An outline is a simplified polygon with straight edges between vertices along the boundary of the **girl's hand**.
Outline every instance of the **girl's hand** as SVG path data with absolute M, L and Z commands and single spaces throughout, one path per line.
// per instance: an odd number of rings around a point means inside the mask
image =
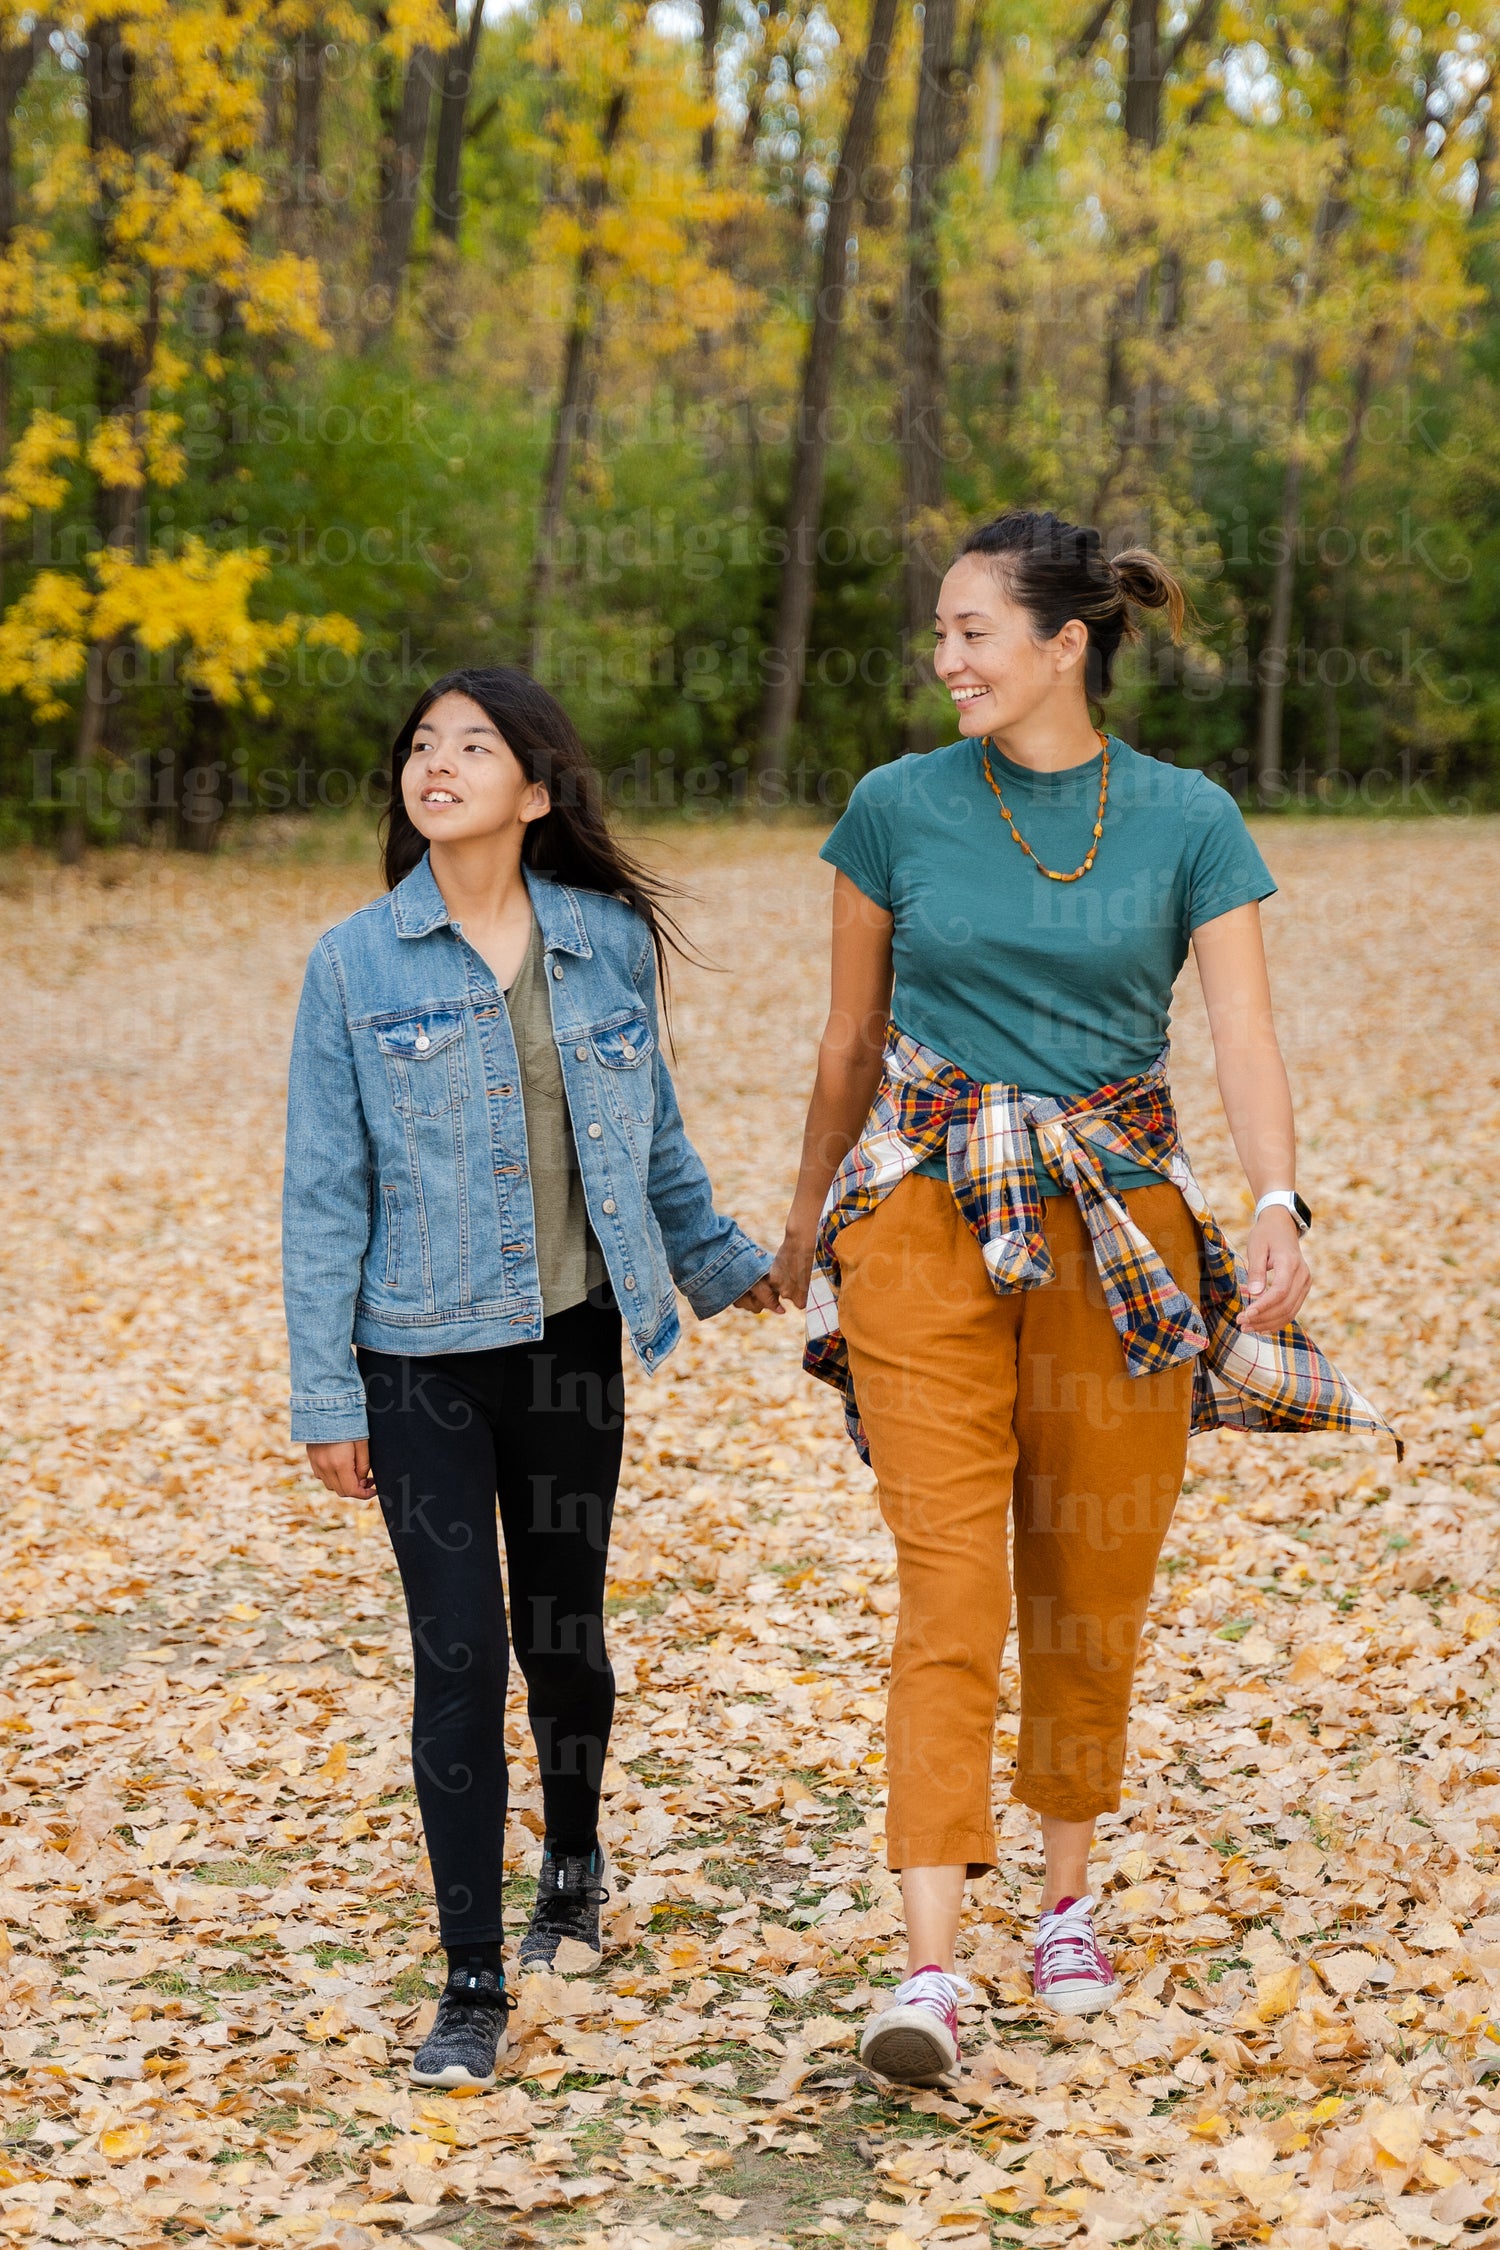
M 325 1487 L 335 1495 L 352 1499 L 367 1499 L 375 1496 L 375 1483 L 370 1473 L 368 1439 L 362 1438 L 356 1440 L 307 1445 L 306 1450 L 311 1467 Z
M 736 1308 L 753 1313 L 772 1312 L 780 1314 L 784 1311 L 774 1280 L 774 1267 L 772 1273 L 762 1278 L 749 1290 L 734 1301 Z
M 813 1266 L 815 1238 L 788 1230 L 772 1266 L 770 1279 L 784 1297 L 800 1309 L 805 1309 Z
M 1294 1319 L 1312 1287 L 1312 1277 L 1302 1253 L 1301 1240 L 1293 1215 L 1281 1207 L 1270 1207 L 1251 1227 L 1247 1254 L 1248 1276 L 1247 1299 L 1239 1317 L 1239 1326 L 1252 1333 L 1271 1333 Z

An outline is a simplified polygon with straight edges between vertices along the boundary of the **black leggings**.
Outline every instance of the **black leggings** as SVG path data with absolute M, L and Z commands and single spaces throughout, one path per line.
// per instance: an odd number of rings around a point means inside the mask
M 547 1832 L 573 1850 L 585 1850 L 596 1829 L 602 1771 L 613 1713 L 614 1683 L 604 1641 L 603 1604 L 609 1534 L 624 1437 L 619 1310 L 585 1303 L 552 1318 L 538 1343 L 420 1359 L 359 1349 L 369 1414 L 371 1465 L 404 1588 L 414 1654 L 413 1767 L 445 1947 L 500 1941 L 507 1778 L 504 1738 L 508 1650 L 496 1517 L 503 1524 L 511 1624 L 538 1755 Z

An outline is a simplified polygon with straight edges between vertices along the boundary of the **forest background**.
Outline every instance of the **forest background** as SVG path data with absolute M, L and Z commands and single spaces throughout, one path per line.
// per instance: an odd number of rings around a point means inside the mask
M 1416 810 L 1500 801 L 1500 229 L 1496 87 L 1500 8 L 1411 0 L 585 0 L 153 0 L 43 12 L 0 4 L 0 842 L 214 844 L 240 815 L 374 804 L 389 734 L 426 681 L 461 662 L 524 661 L 568 703 L 622 807 L 838 806 L 869 766 L 954 733 L 927 663 L 936 577 L 965 524 L 1019 502 L 1099 524 L 1109 549 L 1144 541 L 1181 569 L 1199 613 L 1183 648 L 1149 637 L 1128 663 L 1110 723 L 1154 755 L 1206 768 L 1257 805 Z

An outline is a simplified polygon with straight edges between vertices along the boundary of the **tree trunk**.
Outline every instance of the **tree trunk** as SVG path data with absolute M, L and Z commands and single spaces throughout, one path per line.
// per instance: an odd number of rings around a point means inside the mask
M 126 186 L 109 171 L 112 160 L 133 161 L 137 148 L 134 97 L 135 61 L 124 20 L 104 16 L 90 24 L 84 66 L 90 154 L 95 165 L 93 212 L 97 260 L 103 269 L 112 251 L 115 212 Z M 96 407 L 101 419 L 128 411 L 138 417 L 149 406 L 149 371 L 156 327 L 152 314 L 149 340 L 102 343 L 96 347 L 95 374 Z M 104 743 L 109 705 L 108 666 L 117 640 L 90 648 L 75 747 L 77 765 L 87 767 Z M 127 547 L 134 543 L 140 496 L 134 487 L 122 486 L 100 493 L 107 545 Z M 66 816 L 59 840 L 59 855 L 65 863 L 80 857 L 85 839 L 81 813 Z
M 1289 655 L 1297 546 L 1305 468 L 1305 441 L 1317 361 L 1316 343 L 1307 340 L 1294 358 L 1292 431 L 1280 510 L 1280 548 L 1273 577 L 1270 616 L 1261 661 L 1262 687 L 1257 746 L 1257 785 L 1263 803 L 1280 794 L 1283 778 L 1283 724 L 1286 669 Z M 1310 250 L 1302 291 L 1302 307 L 1310 310 L 1326 287 L 1325 256 L 1348 215 L 1346 188 L 1352 160 L 1347 134 L 1353 24 L 1356 0 L 1345 0 L 1333 65 L 1336 124 L 1331 135 L 1339 154 L 1336 169 L 1319 197 L 1312 228 Z
M 1295 364 L 1292 443 L 1284 474 L 1280 514 L 1280 545 L 1273 575 L 1270 615 L 1260 663 L 1262 690 L 1256 767 L 1258 792 L 1263 804 L 1279 799 L 1283 781 L 1283 716 L 1305 464 L 1304 445 L 1316 354 L 1311 346 L 1303 346 Z
M 826 221 L 819 284 L 804 367 L 785 525 L 787 550 L 759 728 L 755 768 L 762 777 L 784 773 L 789 740 L 799 704 L 816 576 L 816 548 L 825 482 L 829 411 L 837 347 L 845 306 L 851 216 L 874 141 L 877 111 L 886 80 L 898 0 L 873 0 L 866 49 L 860 61 Z
M 430 107 L 437 62 L 430 48 L 416 47 L 402 72 L 394 62 L 386 60 L 381 88 L 378 164 L 379 198 L 369 274 L 371 305 L 365 325 L 367 340 L 394 323 L 409 260 L 424 167 Z
M 1159 139 L 1162 62 L 1158 0 L 1130 0 L 1127 39 L 1128 49 L 1124 112 L 1125 133 L 1131 145 L 1149 151 L 1156 147 Z
M 904 312 L 905 357 L 901 423 L 904 487 L 903 564 L 905 738 L 908 751 L 931 746 L 915 717 L 918 655 L 931 628 L 941 574 L 938 518 L 945 492 L 945 379 L 941 257 L 937 229 L 943 183 L 961 142 L 964 78 L 954 65 L 957 0 L 926 0 L 910 165 L 908 262 Z
M 700 0 L 701 30 L 700 61 L 700 78 L 702 97 L 710 112 L 702 128 L 700 143 L 700 168 L 706 180 L 714 174 L 716 156 L 717 61 L 721 0 Z
M 206 691 L 192 691 L 187 698 L 187 737 L 185 750 L 176 762 L 174 781 L 173 841 L 178 849 L 201 854 L 212 853 L 219 841 L 224 817 L 223 784 L 226 768 L 224 754 L 228 737 L 227 713 Z
M 468 23 L 444 57 L 433 181 L 433 228 L 435 233 L 454 245 L 458 241 L 462 211 L 461 169 L 467 109 L 471 94 L 484 18 L 484 0 L 472 0 Z
M 555 580 L 557 539 L 562 523 L 574 449 L 589 397 L 589 358 L 598 316 L 594 286 L 598 253 L 594 225 L 608 193 L 608 164 L 619 138 L 628 104 L 628 89 L 622 85 L 614 90 L 601 128 L 599 161 L 583 184 L 582 199 L 588 221 L 575 273 L 572 307 L 561 380 L 543 481 L 537 533 L 523 621 L 523 634 L 533 671 L 539 667 L 546 608 Z
M 1324 770 L 1329 776 L 1337 772 L 1341 758 L 1341 723 L 1338 682 L 1334 679 L 1326 660 L 1342 649 L 1347 628 L 1349 565 L 1342 560 L 1330 566 L 1325 586 L 1325 621 L 1320 682 L 1324 707 Z M 1337 502 L 1332 521 L 1338 526 L 1347 523 L 1366 416 L 1374 380 L 1373 339 L 1362 352 L 1355 372 L 1353 405 L 1349 430 L 1341 454 L 1337 484 Z
M 9 249 L 18 217 L 14 169 L 13 126 L 15 109 L 45 44 L 45 28 L 39 21 L 29 35 L 14 43 L 0 46 L 0 255 Z M 8 348 L 0 342 L 0 475 L 8 464 L 10 447 L 11 356 Z M 0 609 L 4 602 L 5 524 L 0 518 Z
M 322 206 L 322 115 L 325 33 L 322 25 L 315 24 L 296 35 L 292 49 L 293 78 L 291 164 L 292 232 L 299 244 L 305 245 L 311 239 L 313 213 Z

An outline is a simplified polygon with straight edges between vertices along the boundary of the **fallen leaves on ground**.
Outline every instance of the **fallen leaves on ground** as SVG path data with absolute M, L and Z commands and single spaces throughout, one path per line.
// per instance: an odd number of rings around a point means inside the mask
M 1500 1135 L 1493 957 L 1500 934 L 1500 835 L 1478 822 L 1267 827 L 1262 838 L 1284 890 L 1266 913 L 1315 1209 L 1316 1333 L 1401 1420 L 1405 1466 L 1369 1440 L 1203 1438 L 1162 1565 L 1122 1813 L 1101 1825 L 1096 1884 L 1128 1993 L 1113 2016 L 1069 2027 L 1034 2011 L 1025 1945 L 1040 1859 L 1030 1816 L 1005 1814 L 1006 1866 L 972 1894 L 965 2076 L 954 2088 L 897 2097 L 859 2072 L 852 2040 L 873 1992 L 900 1967 L 896 1884 L 880 1867 L 882 1680 L 896 1601 L 891 1553 L 831 1395 L 803 1379 L 793 1318 L 694 1326 L 662 1379 L 637 1384 L 612 1574 L 613 1650 L 624 1693 L 604 1791 L 615 1894 L 606 1967 L 528 1979 L 498 2091 L 468 2101 L 411 2090 L 402 2067 L 433 2004 L 435 1945 L 404 1745 L 409 1667 L 397 1590 L 375 1510 L 329 1500 L 287 1441 L 274 1244 L 282 1072 L 302 958 L 316 930 L 374 888 L 363 866 L 248 851 L 204 868 L 138 855 L 69 871 L 13 866 L 0 905 L 11 990 L 0 1599 L 1 2232 L 32 2243 L 574 2243 L 580 2250 L 841 2237 L 911 2246 L 1256 2240 L 1356 2250 L 1500 2240 L 1500 1766 L 1492 1701 L 1500 1652 L 1500 1411 L 1494 1194 Z M 662 852 L 703 894 L 689 916 L 724 969 L 677 977 L 679 1084 L 725 1203 L 769 1238 L 785 1203 L 823 997 L 827 878 L 811 831 L 680 836 Z M 1185 991 L 1175 1073 L 1190 1145 L 1229 1225 L 1246 1221 L 1195 995 Z M 508 1867 L 522 1915 L 541 1811 L 520 1712 Z

